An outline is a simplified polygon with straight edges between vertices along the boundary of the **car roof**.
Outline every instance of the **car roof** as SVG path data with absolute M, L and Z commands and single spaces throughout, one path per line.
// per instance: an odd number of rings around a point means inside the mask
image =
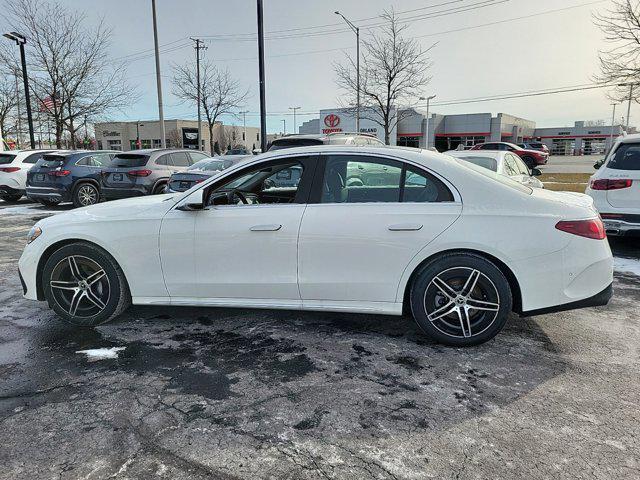
M 503 151 L 489 150 L 473 150 L 457 151 L 452 151 L 443 152 L 447 155 L 457 158 L 477 157 L 481 157 L 492 158 L 498 160 L 502 158 L 507 152 Z
M 149 149 L 139 149 L 127 151 L 118 151 L 117 154 L 133 154 L 150 155 L 156 153 L 160 153 L 183 152 L 188 152 L 192 150 L 182 148 L 151 148 Z M 199 150 L 193 150 L 197 152 Z

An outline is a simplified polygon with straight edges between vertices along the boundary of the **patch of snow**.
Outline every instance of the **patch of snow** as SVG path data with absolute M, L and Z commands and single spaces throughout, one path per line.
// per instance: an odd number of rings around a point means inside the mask
M 2 208 L 0 210 L 0 215 L 28 215 L 51 214 L 56 214 L 65 211 L 60 209 L 49 209 L 37 204 L 31 205 L 21 205 L 12 207 Z
M 82 354 L 86 354 L 88 361 L 95 361 L 107 359 L 114 359 L 118 358 L 118 352 L 123 350 L 127 347 L 113 347 L 112 348 L 108 348 L 90 349 L 77 351 L 74 353 Z
M 635 275 L 640 276 L 640 260 L 631 258 L 619 257 L 614 257 L 614 271 L 621 272 L 630 273 Z

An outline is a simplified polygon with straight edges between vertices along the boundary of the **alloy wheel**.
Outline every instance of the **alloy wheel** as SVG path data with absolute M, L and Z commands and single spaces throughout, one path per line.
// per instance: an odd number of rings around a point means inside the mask
M 105 309 L 109 301 L 111 291 L 108 277 L 104 269 L 95 261 L 85 256 L 74 255 L 63 258 L 54 268 L 50 278 L 50 285 L 54 300 L 66 312 L 73 317 L 87 318 L 97 315 Z
M 77 196 L 80 204 L 84 206 L 88 206 L 97 203 L 98 199 L 98 193 L 96 189 L 92 186 L 88 185 L 83 185 L 78 189 Z
M 490 327 L 496 320 L 500 307 L 500 298 L 496 287 L 489 277 L 479 270 L 467 267 L 455 267 L 443 271 L 435 275 L 425 290 L 424 299 L 424 306 L 427 318 L 435 328 L 446 335 L 459 338 L 468 338 L 479 335 Z

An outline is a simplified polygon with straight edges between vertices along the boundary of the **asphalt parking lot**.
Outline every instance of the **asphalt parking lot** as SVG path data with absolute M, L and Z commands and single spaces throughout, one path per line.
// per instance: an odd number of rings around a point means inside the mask
M 640 468 L 640 243 L 612 242 L 616 256 L 615 297 L 607 307 L 522 319 L 512 317 L 503 333 L 487 344 L 467 350 L 437 346 L 422 336 L 409 318 L 248 310 L 133 307 L 115 322 L 97 329 L 77 330 L 62 323 L 42 304 L 23 300 L 16 270 L 26 232 L 36 220 L 53 212 L 24 202 L 15 207 L 0 206 L 0 430 L 0 477 L 9 479 L 188 478 L 373 478 L 540 479 L 557 478 L 638 479 Z M 119 347 L 118 358 L 93 361 L 79 350 Z

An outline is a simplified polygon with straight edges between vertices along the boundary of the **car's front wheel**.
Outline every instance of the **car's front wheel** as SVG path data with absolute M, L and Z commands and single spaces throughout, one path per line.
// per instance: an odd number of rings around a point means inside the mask
M 451 253 L 438 258 L 422 267 L 415 278 L 410 293 L 411 309 L 415 319 L 423 331 L 435 340 L 446 345 L 463 347 L 481 344 L 495 337 L 504 327 L 512 308 L 512 296 L 509 284 L 505 276 L 495 264 L 481 256 L 469 253 Z
M 53 253 L 46 262 L 42 275 L 42 284 L 45 297 L 50 307 L 63 319 L 77 326 L 95 326 L 109 321 L 124 311 L 130 304 L 130 294 L 124 274 L 115 260 L 106 251 L 87 243 L 73 243 L 62 247 Z
M 8 203 L 13 203 L 17 202 L 21 199 L 22 195 L 23 194 L 2 194 L 4 195 L 0 195 L 0 199 Z
M 80 207 L 89 206 L 98 203 L 100 199 L 100 194 L 98 188 L 94 185 L 90 183 L 84 183 L 77 186 L 74 190 L 73 197 L 73 201 L 74 207 Z

